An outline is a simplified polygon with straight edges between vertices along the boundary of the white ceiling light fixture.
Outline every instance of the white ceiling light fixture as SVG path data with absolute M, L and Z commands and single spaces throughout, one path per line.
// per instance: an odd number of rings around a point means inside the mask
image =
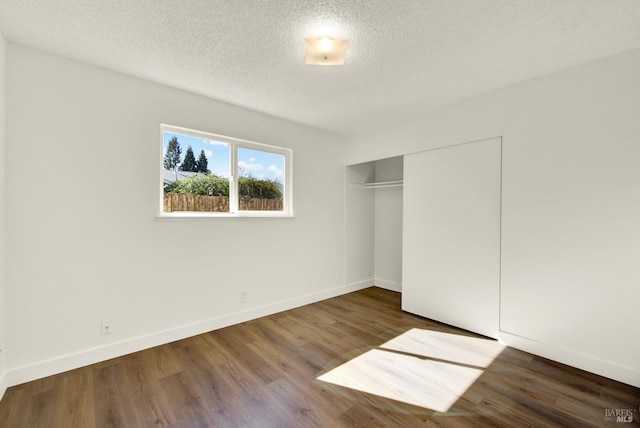
M 345 60 L 345 56 L 348 43 L 348 39 L 340 39 L 323 36 L 324 37 L 310 38 L 305 38 L 305 63 L 313 65 L 343 65 Z

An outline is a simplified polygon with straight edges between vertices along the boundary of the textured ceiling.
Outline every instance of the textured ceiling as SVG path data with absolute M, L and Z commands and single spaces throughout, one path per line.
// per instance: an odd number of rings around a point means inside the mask
M 640 0 L 631 0 L 263 0 L 0 0 L 0 29 L 7 40 L 168 85 L 347 136 L 508 85 L 616 53 L 640 47 Z M 327 35 L 351 39 L 344 67 L 308 66 L 303 61 L 304 37 Z

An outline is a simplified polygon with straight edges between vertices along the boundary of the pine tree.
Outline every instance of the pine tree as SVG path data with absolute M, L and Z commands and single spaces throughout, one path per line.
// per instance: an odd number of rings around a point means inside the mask
M 191 146 L 188 146 L 184 159 L 179 169 L 182 171 L 197 172 L 197 168 L 195 156 Z
M 198 159 L 196 164 L 196 168 L 197 172 L 204 173 L 204 174 L 208 173 L 208 161 L 205 154 L 204 150 L 201 150 L 201 152 Z
M 168 144 L 163 163 L 165 169 L 170 170 L 175 170 L 180 163 L 180 156 L 182 152 L 181 148 L 176 136 L 173 136 L 168 143 Z

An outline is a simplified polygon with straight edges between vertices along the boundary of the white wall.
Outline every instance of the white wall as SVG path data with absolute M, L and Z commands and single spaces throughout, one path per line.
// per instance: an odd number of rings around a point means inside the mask
M 5 320 L 6 316 L 5 299 L 5 144 L 5 110 L 6 56 L 6 42 L 1 32 L 0 35 L 0 397 L 1 399 L 6 389 L 5 374 Z
M 374 181 L 375 174 L 375 166 L 372 162 L 347 167 L 345 175 L 345 190 L 346 210 L 345 217 L 346 239 L 345 243 L 346 259 L 346 272 L 345 283 L 358 286 L 369 286 L 374 284 L 374 235 L 375 231 L 374 202 L 374 196 L 373 192 L 362 187 L 362 183 Z
M 402 287 L 402 223 L 403 187 L 390 187 L 373 190 L 375 199 L 374 206 L 374 234 L 375 238 L 374 249 L 374 265 L 375 285 L 400 292 Z M 386 159 L 382 159 L 375 162 L 375 182 L 403 180 L 403 157 L 397 157 Z
M 13 384 L 335 295 L 353 289 L 344 286 L 344 138 L 109 71 L 9 44 L 7 62 L 7 166 L 6 170 L 7 278 L 7 370 Z M 160 122 L 294 149 L 294 219 L 222 219 L 159 221 L 155 218 L 159 204 Z M 104 318 L 111 320 L 113 334 L 100 336 L 100 324 Z M 247 292 L 248 303 L 240 303 L 239 292 Z
M 637 338 L 637 304 L 640 300 L 640 222 L 640 143 L 640 51 L 635 50 L 510 87 L 407 120 L 394 126 L 353 137 L 348 144 L 347 163 L 364 162 L 497 135 L 503 135 L 501 336 L 508 344 L 640 387 L 640 343 Z

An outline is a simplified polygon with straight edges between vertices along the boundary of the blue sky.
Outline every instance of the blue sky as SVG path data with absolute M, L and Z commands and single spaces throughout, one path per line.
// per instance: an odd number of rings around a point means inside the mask
M 229 177 L 230 173 L 230 145 L 222 142 L 178 134 L 164 131 L 163 134 L 163 157 L 170 139 L 176 136 L 182 150 L 181 161 L 182 161 L 189 145 L 192 147 L 196 160 L 199 156 L 202 149 L 204 151 L 208 161 L 208 167 L 212 174 L 224 177 Z M 284 184 L 284 156 L 276 154 L 254 150 L 239 148 L 238 153 L 238 165 L 241 176 L 250 176 L 259 179 L 264 179 L 275 180 Z

